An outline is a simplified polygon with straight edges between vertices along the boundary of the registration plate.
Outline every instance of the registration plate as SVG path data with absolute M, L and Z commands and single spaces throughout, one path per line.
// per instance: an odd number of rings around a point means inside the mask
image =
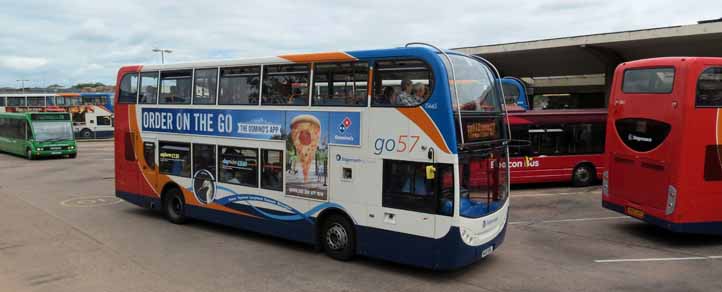
M 630 207 L 626 207 L 626 213 L 631 216 L 636 218 L 643 219 L 645 214 L 644 211 L 634 208 Z
M 483 250 L 481 256 L 483 258 L 487 256 L 493 252 L 494 248 L 493 246 L 489 246 L 489 247 Z

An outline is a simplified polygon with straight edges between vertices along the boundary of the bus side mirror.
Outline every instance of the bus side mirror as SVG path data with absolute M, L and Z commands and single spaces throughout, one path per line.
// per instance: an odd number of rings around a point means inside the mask
M 426 179 L 429 180 L 433 180 L 435 177 L 436 168 L 432 165 L 428 165 L 427 167 L 426 165 Z

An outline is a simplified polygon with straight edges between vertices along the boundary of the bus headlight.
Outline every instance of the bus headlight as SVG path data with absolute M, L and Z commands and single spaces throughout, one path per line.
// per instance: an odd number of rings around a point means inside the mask
M 473 245 L 474 239 L 475 241 L 476 236 L 473 235 L 473 232 L 470 231 L 463 227 L 460 227 L 460 231 L 462 239 L 467 245 Z
M 42 151 L 42 148 L 36 148 L 36 151 Z
M 605 170 L 603 173 L 602 178 L 602 192 L 603 196 L 607 197 L 609 194 L 608 183 L 609 185 L 608 178 L 608 171 Z
M 676 203 L 677 191 L 675 187 L 671 185 L 669 185 L 668 190 L 668 194 L 666 208 L 665 213 L 666 215 L 670 215 L 675 211 Z

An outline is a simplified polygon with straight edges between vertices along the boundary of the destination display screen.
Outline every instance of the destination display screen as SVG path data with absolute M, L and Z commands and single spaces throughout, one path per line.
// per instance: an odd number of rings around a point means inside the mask
M 31 119 L 34 120 L 54 121 L 69 120 L 70 120 L 69 115 L 70 114 L 64 113 L 59 113 L 55 114 L 31 114 Z
M 463 128 L 463 133 L 465 142 L 475 142 L 487 140 L 493 140 L 499 138 L 499 128 L 498 123 L 495 119 L 485 118 L 466 118 L 462 120 Z

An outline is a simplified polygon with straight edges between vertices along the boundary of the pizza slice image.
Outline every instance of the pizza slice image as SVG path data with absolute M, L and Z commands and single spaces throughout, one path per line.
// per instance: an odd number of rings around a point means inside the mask
M 315 117 L 311 115 L 298 115 L 290 122 L 290 137 L 295 148 L 298 161 L 301 163 L 304 180 L 304 183 L 308 181 L 309 170 L 318 148 L 321 132 L 320 121 Z

